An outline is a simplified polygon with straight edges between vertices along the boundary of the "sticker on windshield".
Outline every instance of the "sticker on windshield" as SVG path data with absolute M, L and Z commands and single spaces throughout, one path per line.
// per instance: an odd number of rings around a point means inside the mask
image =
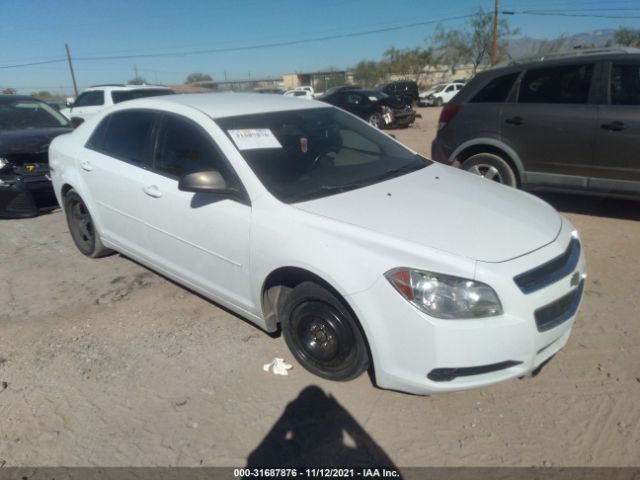
M 263 149 L 270 148 L 282 148 L 282 146 L 273 134 L 270 129 L 240 129 L 236 130 L 227 130 L 239 150 Z

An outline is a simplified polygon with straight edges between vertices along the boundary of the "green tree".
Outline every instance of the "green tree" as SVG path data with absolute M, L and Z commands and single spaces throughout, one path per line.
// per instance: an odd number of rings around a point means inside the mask
M 441 25 L 436 26 L 435 41 L 441 53 L 440 59 L 453 67 L 466 62 L 473 64 L 473 72 L 475 73 L 479 65 L 488 63 L 492 42 L 493 14 L 485 12 L 482 8 L 477 8 L 473 12 L 465 27 L 461 29 L 446 29 Z M 498 24 L 497 60 L 505 59 L 506 51 L 506 43 L 505 38 L 518 34 L 518 29 L 512 29 L 506 19 L 499 19 Z
M 127 84 L 132 85 L 142 85 L 147 83 L 145 79 L 144 78 L 140 76 L 137 76 L 133 78 L 129 80 L 128 80 Z
M 369 60 L 362 60 L 352 69 L 352 73 L 355 83 L 364 87 L 371 87 L 385 79 L 385 72 L 383 67 L 380 62 Z
M 49 91 L 37 91 L 35 92 L 31 92 L 30 95 L 37 98 L 42 99 L 49 99 L 53 96 L 52 95 Z
M 640 29 L 636 29 L 621 27 L 615 31 L 614 35 L 614 39 L 615 43 L 623 46 L 632 47 L 640 47 Z
M 205 81 L 211 81 L 214 79 L 208 74 L 207 74 L 199 72 L 195 72 L 188 75 L 184 83 L 187 84 L 191 84 L 196 82 Z
M 392 47 L 383 53 L 383 59 L 384 68 L 388 74 L 395 75 L 404 76 L 418 82 L 425 73 L 425 68 L 434 63 L 433 51 L 429 49 L 416 48 L 412 49 L 406 49 L 400 50 Z

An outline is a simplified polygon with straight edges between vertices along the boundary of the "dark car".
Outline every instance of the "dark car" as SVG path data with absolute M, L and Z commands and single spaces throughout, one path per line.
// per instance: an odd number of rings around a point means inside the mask
M 48 160 L 48 147 L 52 139 L 58 135 L 73 131 L 67 119 L 46 103 L 28 96 L 10 95 L 0 95 L 0 217 L 34 217 L 42 210 L 55 208 L 57 204 L 50 180 Z
M 364 119 L 377 128 L 407 127 L 415 121 L 416 113 L 412 108 L 378 90 L 369 90 L 354 88 L 350 89 L 342 88 L 335 91 L 330 90 L 316 99 L 336 106 Z
M 417 101 L 419 97 L 419 92 L 417 83 L 414 81 L 403 80 L 399 81 L 389 82 L 380 84 L 375 87 L 378 90 L 382 91 L 388 95 L 393 96 L 405 104 L 410 105 Z
M 531 189 L 540 189 L 634 198 L 640 197 L 640 49 L 619 49 L 615 50 L 581 51 L 549 59 L 521 62 L 479 73 L 441 111 L 438 134 L 432 145 L 432 159 L 449 164 L 458 161 L 463 169 L 507 185 Z

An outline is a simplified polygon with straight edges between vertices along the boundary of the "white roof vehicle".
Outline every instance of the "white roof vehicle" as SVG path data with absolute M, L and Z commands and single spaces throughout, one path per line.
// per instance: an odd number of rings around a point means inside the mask
M 289 90 L 284 93 L 284 96 L 289 96 L 301 98 L 306 99 L 312 99 L 314 98 L 313 93 L 308 90 L 296 89 L 292 89 L 294 90 Z
M 434 105 L 439 106 L 447 103 L 464 87 L 464 83 L 454 82 L 452 83 L 444 83 L 435 85 L 430 89 L 424 92 L 419 95 L 418 104 L 422 106 Z
M 158 85 L 138 85 L 108 84 L 106 85 L 98 85 L 90 87 L 83 91 L 73 103 L 67 108 L 61 109 L 60 113 L 66 117 L 76 126 L 97 113 L 102 110 L 120 102 L 140 98 L 172 94 L 174 93 L 169 87 Z
M 372 367 L 377 386 L 420 394 L 427 394 L 479 387 L 535 372 L 566 344 L 582 297 L 586 267 L 580 241 L 572 225 L 546 203 L 531 195 L 425 159 L 351 114 L 321 102 L 259 94 L 206 94 L 149 98 L 127 102 L 92 117 L 70 134 L 57 137 L 50 146 L 52 181 L 76 245 L 86 256 L 97 257 L 116 250 L 235 312 L 269 332 L 281 330 L 292 353 L 301 366 L 322 377 L 334 380 L 351 380 Z

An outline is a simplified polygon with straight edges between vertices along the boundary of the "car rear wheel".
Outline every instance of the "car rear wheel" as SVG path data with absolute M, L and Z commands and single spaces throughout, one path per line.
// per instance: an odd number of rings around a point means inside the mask
M 293 355 L 304 368 L 318 376 L 335 381 L 346 381 L 358 377 L 368 368 L 369 358 L 365 339 L 355 319 L 341 301 L 329 291 L 313 282 L 304 282 L 292 290 L 283 310 L 282 323 L 283 336 Z
M 377 128 L 381 128 L 380 127 L 382 123 L 382 118 L 380 114 L 376 112 L 373 112 L 367 119 L 368 123 Z
M 443 105 L 443 99 L 439 97 L 438 96 L 435 100 L 434 104 L 439 107 Z
M 515 174 L 509 163 L 500 156 L 490 153 L 480 153 L 470 157 L 461 164 L 462 169 L 480 176 L 486 179 L 512 187 L 517 187 L 517 182 Z
M 84 202 L 75 190 L 71 189 L 67 193 L 64 198 L 64 208 L 70 232 L 76 246 L 83 254 L 89 257 L 96 258 L 110 254 L 112 251 L 104 246 L 101 241 L 98 233 L 95 229 L 93 220 Z

